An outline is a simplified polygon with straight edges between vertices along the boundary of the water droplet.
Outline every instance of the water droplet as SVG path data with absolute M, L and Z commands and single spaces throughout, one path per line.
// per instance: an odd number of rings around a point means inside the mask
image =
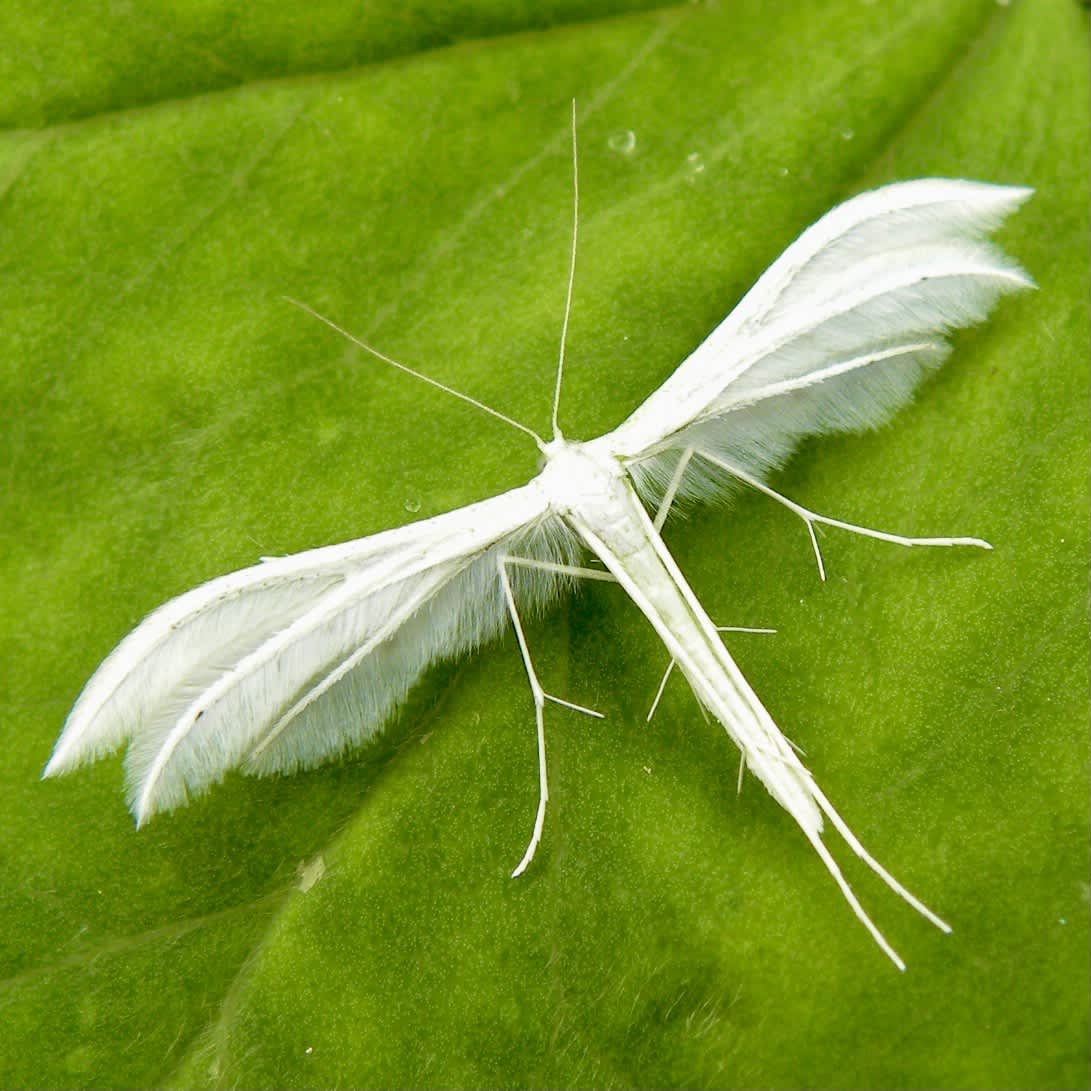
M 853 140 L 855 136 L 855 131 L 850 128 L 845 128 L 840 133 L 842 140 L 847 141 Z
M 688 176 L 692 181 L 705 171 L 705 164 L 703 158 L 700 153 L 694 152 L 687 155 L 686 160 Z
M 777 170 L 780 177 L 788 177 L 790 172 L 788 167 L 781 167 Z
M 636 145 L 636 133 L 631 130 L 619 130 L 609 136 L 607 142 L 610 150 L 625 156 L 633 155 Z
M 422 506 L 420 499 L 416 498 L 407 498 L 404 502 L 404 507 L 407 512 L 412 513 L 416 513 L 420 511 Z

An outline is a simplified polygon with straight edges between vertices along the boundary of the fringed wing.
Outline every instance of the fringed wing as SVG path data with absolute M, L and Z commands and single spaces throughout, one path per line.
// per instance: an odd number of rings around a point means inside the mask
M 733 311 L 659 389 L 611 435 L 611 450 L 627 461 L 644 496 L 654 498 L 670 477 L 679 452 L 688 448 L 712 454 L 760 477 L 783 462 L 800 439 L 810 434 L 858 430 L 876 426 L 907 401 L 922 376 L 939 365 L 949 352 L 947 337 L 954 330 L 981 321 L 1001 295 L 1033 284 L 1024 272 L 984 237 L 1031 195 L 1031 190 L 956 180 L 928 179 L 890 185 L 861 195 L 838 206 L 801 235 L 767 271 Z M 700 493 L 721 483 L 699 475 L 711 472 L 697 461 L 682 490 Z
M 359 540 L 269 560 L 205 584 L 169 602 L 148 616 L 108 657 L 87 684 L 69 716 L 44 775 L 60 774 L 130 742 L 126 763 L 130 805 L 139 824 L 158 811 L 173 809 L 235 769 L 259 775 L 311 766 L 364 741 L 381 729 L 427 666 L 498 636 L 508 617 L 496 560 L 505 552 L 563 564 L 574 562 L 578 547 L 536 488 L 528 486 L 462 509 Z M 562 576 L 518 567 L 510 575 L 521 610 L 540 608 L 556 595 Z

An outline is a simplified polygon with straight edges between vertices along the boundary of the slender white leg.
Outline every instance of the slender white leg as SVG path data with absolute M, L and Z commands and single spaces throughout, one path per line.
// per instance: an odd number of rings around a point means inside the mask
M 653 521 L 653 525 L 656 531 L 660 531 L 668 515 L 679 488 L 686 469 L 693 456 L 694 450 L 691 446 L 684 450 L 677 463 L 670 482 L 661 502 Z
M 498 564 L 500 577 L 527 674 L 534 704 L 537 735 L 540 795 L 532 836 L 523 857 L 512 873 L 513 878 L 521 875 L 531 861 L 541 839 L 548 796 L 548 783 L 545 750 L 544 727 L 544 709 L 545 695 L 534 670 L 507 574 L 505 559 L 501 558 Z
M 500 557 L 498 561 L 498 571 L 527 675 L 534 703 L 538 754 L 540 796 L 531 838 L 521 860 L 512 873 L 513 878 L 521 875 L 532 861 L 542 836 L 548 793 L 548 783 L 544 731 L 544 705 L 546 700 L 601 719 L 604 714 L 546 693 L 540 683 L 534 669 L 507 573 L 507 564 L 512 563 L 525 563 L 516 558 Z
M 992 545 L 981 539 L 970 537 L 909 537 L 876 530 L 818 514 L 805 508 L 779 493 L 763 482 L 740 468 L 714 456 L 702 453 L 703 457 L 746 484 L 779 502 L 802 518 L 807 528 L 818 566 L 820 577 L 824 581 L 826 577 L 823 559 L 814 528 L 814 524 L 824 524 L 883 541 L 906 546 L 922 545 L 927 546 L 973 546 L 990 550 Z
M 672 658 L 669 662 L 667 667 L 662 677 L 654 698 L 646 717 L 646 722 L 650 722 L 653 717 L 664 692 L 667 682 L 676 665 L 676 661 Z

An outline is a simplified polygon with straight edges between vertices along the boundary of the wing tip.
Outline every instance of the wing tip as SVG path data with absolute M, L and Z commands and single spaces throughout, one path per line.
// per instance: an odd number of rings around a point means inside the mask
M 55 745 L 51 755 L 41 773 L 41 779 L 51 778 L 67 774 L 103 755 L 94 745 L 89 745 L 86 736 L 85 723 L 81 717 L 77 718 L 75 709 L 70 714 Z
M 53 753 L 42 770 L 40 777 L 41 780 L 52 778 L 66 774 L 74 768 L 74 764 L 66 760 L 56 747 Z
M 155 815 L 161 812 L 168 812 L 176 806 L 181 805 L 179 801 L 164 800 L 161 793 L 154 792 L 155 782 L 146 777 L 141 780 L 127 784 L 127 801 L 128 808 L 133 817 L 136 831 L 144 828 Z M 186 801 L 184 792 L 182 802 Z

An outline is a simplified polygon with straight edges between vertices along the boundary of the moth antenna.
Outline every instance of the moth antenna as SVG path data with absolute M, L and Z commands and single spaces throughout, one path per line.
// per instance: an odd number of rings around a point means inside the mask
M 325 324 L 350 342 L 378 359 L 411 376 L 467 403 L 531 437 L 540 448 L 545 444 L 541 437 L 529 427 L 476 399 L 392 358 L 356 337 L 334 321 L 318 312 L 307 304 L 285 295 L 284 300 Z
M 554 393 L 551 419 L 554 441 L 563 438 L 558 423 L 559 403 L 563 379 L 566 345 L 573 293 L 578 238 L 579 198 L 576 113 L 576 100 L 572 99 L 571 108 L 572 160 L 573 194 L 573 222 L 569 272 Z

